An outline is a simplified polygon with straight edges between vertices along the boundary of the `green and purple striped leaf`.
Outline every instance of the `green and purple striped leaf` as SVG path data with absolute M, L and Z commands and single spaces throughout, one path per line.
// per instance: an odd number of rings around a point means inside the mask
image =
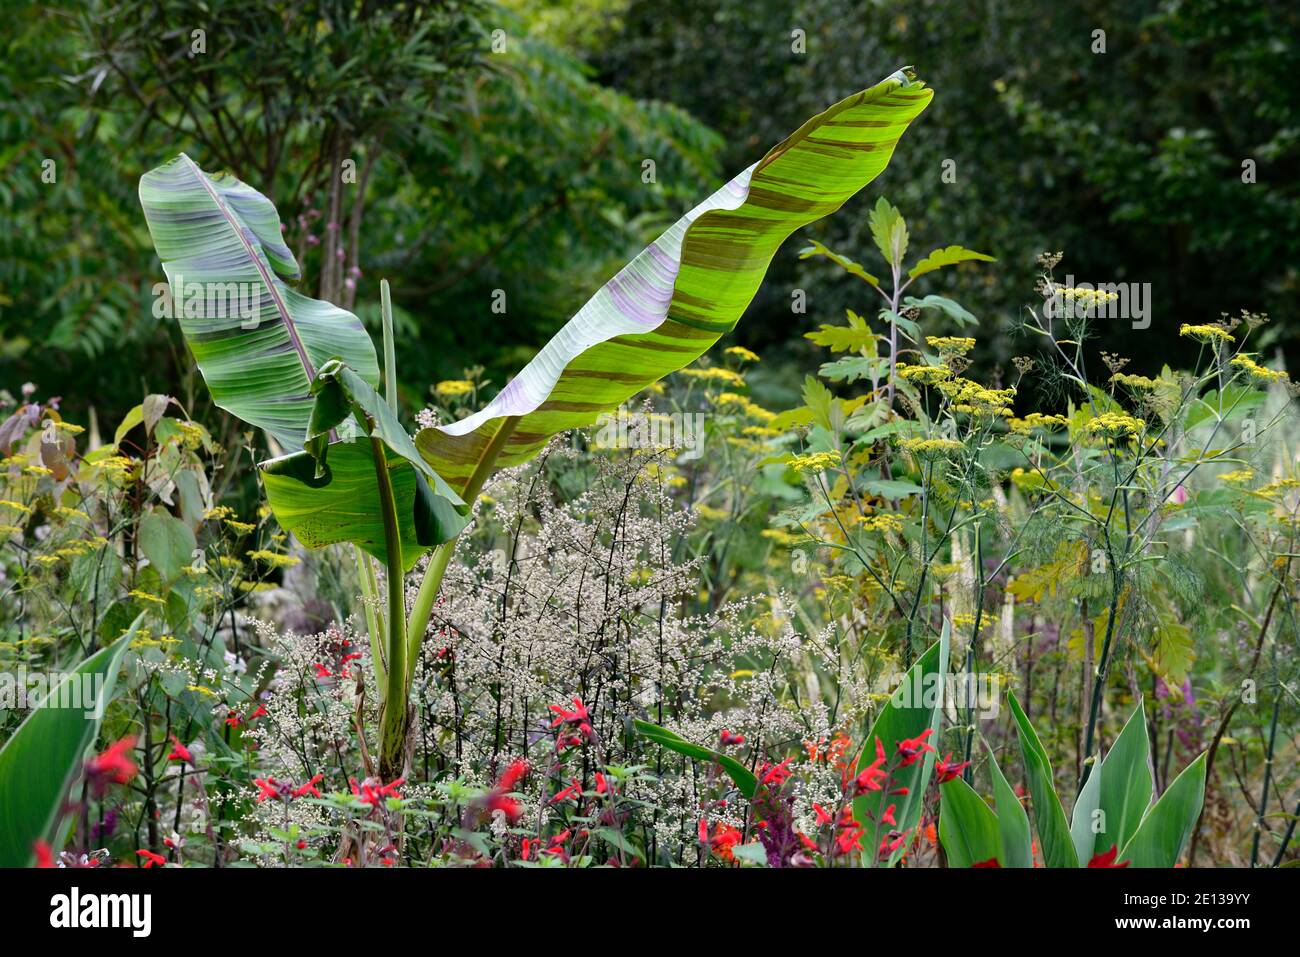
M 376 353 L 368 335 L 355 315 L 332 304 L 302 295 L 287 284 L 299 279 L 299 267 L 282 238 L 280 217 L 270 199 L 228 173 L 206 174 L 184 153 L 141 177 L 139 195 L 151 235 L 170 285 L 172 309 L 216 404 L 237 417 L 272 434 L 288 450 L 301 448 L 313 405 L 310 387 L 317 370 L 332 357 L 339 357 L 373 387 L 380 380 Z
M 901 135 L 929 103 L 933 92 L 900 71 L 869 89 L 849 97 L 813 119 L 683 217 L 612 278 L 483 410 L 457 422 L 421 431 L 415 443 L 423 456 L 458 492 L 464 493 L 471 477 L 491 458 L 500 431 L 498 468 L 529 460 L 557 433 L 591 424 L 649 385 L 696 360 L 736 324 L 754 296 L 778 247 L 794 231 L 834 212 L 884 170 Z

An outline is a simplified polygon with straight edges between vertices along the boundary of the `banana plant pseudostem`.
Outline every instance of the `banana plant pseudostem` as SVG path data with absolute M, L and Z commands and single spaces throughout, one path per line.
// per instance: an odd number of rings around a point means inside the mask
M 174 297 L 184 291 L 187 308 L 176 318 L 217 405 L 273 436 L 288 452 L 259 465 L 270 505 L 281 525 L 309 547 L 348 542 L 357 548 L 362 590 L 372 598 L 378 593 L 371 555 L 386 565 L 387 601 L 384 611 L 366 611 L 374 666 L 381 691 L 379 775 L 386 781 L 402 775 L 410 721 L 409 687 L 434 601 L 471 503 L 495 469 L 524 463 L 560 432 L 588 425 L 657 380 L 693 362 L 739 322 L 782 242 L 794 231 L 835 211 L 885 169 L 901 135 L 930 102 L 932 92 L 904 70 L 820 113 L 680 219 L 610 280 L 485 408 L 465 419 L 409 436 L 396 418 L 391 323 L 385 321 L 385 398 L 375 391 L 381 380 L 374 346 L 354 315 L 293 290 L 299 267 L 281 238 L 279 215 L 269 199 L 229 174 L 208 175 L 184 154 L 142 177 L 139 198 Z M 409 617 L 404 603 L 404 577 L 428 550 L 434 548 Z M 230 289 L 242 289 L 252 309 L 213 309 Z

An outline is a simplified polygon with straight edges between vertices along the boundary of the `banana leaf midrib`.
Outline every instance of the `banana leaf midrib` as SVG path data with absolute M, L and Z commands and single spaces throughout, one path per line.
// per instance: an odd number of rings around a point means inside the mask
M 249 241 L 237 219 L 209 181 L 208 177 L 186 153 L 180 153 L 181 157 L 188 169 L 212 200 L 223 217 L 237 236 L 249 259 L 257 270 L 290 337 L 291 342 L 302 364 L 308 381 L 314 378 L 314 369 L 286 305 L 279 292 L 268 269 Z

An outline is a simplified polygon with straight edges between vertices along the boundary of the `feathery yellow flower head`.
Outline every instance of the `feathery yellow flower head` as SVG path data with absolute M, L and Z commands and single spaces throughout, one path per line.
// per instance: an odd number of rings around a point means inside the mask
M 1235 342 L 1235 338 L 1224 328 L 1218 325 L 1208 324 L 1182 324 L 1178 335 L 1192 338 L 1204 343 L 1227 342 Z
M 1125 413 L 1113 412 L 1106 412 L 1089 421 L 1085 428 L 1092 433 L 1109 437 L 1135 436 L 1145 429 L 1146 423 L 1140 419 Z
M 757 362 L 761 359 L 757 354 L 746 348 L 741 346 L 731 346 L 724 350 L 726 354 L 733 355 L 746 362 Z
M 463 396 L 472 392 L 474 387 L 472 382 L 467 380 L 445 380 L 436 384 L 434 392 L 441 398 L 453 398 Z
M 926 336 L 926 343 L 941 353 L 948 354 L 964 355 L 974 348 L 976 342 L 975 338 L 957 337 L 944 337 Z

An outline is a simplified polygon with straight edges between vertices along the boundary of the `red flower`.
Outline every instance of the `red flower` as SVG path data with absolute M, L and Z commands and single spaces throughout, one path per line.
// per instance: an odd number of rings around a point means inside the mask
M 964 769 L 969 766 L 970 762 L 963 762 L 956 764 L 952 764 L 948 763 L 952 757 L 951 751 L 945 758 L 936 761 L 935 768 L 938 783 L 941 784 L 954 779 L 959 776 Z
M 142 849 L 136 852 L 138 856 L 144 858 L 143 869 L 148 869 L 154 865 L 165 866 L 166 862 L 166 858 L 156 853 Z
M 134 777 L 139 769 L 129 756 L 135 745 L 135 736 L 127 736 L 113 744 L 99 755 L 86 762 L 85 769 L 87 774 L 95 783 L 98 789 L 110 784 L 126 784 Z
M 525 778 L 531 769 L 526 759 L 519 758 L 509 765 L 498 783 L 498 788 L 507 792 L 515 790 L 517 784 Z
M 586 708 L 576 695 L 572 700 L 573 710 L 567 710 L 559 705 L 551 704 L 548 708 L 558 716 L 551 723 L 552 728 L 558 727 L 564 724 L 573 724 L 582 725 L 588 723 L 590 716 Z
M 230 710 L 228 716 L 225 720 L 226 725 L 233 727 L 238 727 L 240 723 L 240 719 L 236 711 Z
M 720 740 L 721 746 L 725 746 L 740 745 L 744 743 L 746 739 L 742 734 L 734 734 L 726 729 L 722 729 L 720 736 Z
M 1118 851 L 1117 845 L 1113 845 L 1108 851 L 1094 855 L 1086 866 L 1089 868 L 1124 868 L 1128 866 L 1130 862 L 1126 861 L 1116 863 L 1116 859 Z
M 723 861 L 732 862 L 734 858 L 732 848 L 743 840 L 743 834 L 737 829 L 721 822 L 716 823 L 712 837 L 708 836 L 707 822 L 702 818 L 699 826 L 702 843 L 706 843 L 712 852 Z
M 607 780 L 601 772 L 595 772 L 596 788 L 596 793 L 601 794 L 609 793 L 610 789 Z
M 890 804 L 881 816 L 881 823 L 893 826 L 897 826 L 897 823 L 894 817 L 894 812 L 896 808 L 896 804 Z
M 819 827 L 832 823 L 833 816 L 819 804 L 815 803 L 811 805 L 817 816 Z
M 49 845 L 44 840 L 37 840 L 33 845 L 33 850 L 36 860 L 36 866 L 39 868 L 51 868 L 55 867 L 52 851 Z
M 323 774 L 318 774 L 292 792 L 292 797 L 297 798 L 310 794 L 315 797 L 320 798 L 321 796 L 319 791 L 315 785 L 323 778 Z
M 318 678 L 328 678 L 332 677 L 331 671 L 320 663 L 314 663 L 312 667 L 315 669 L 315 676 Z
M 179 760 L 185 763 L 193 764 L 193 759 L 191 753 L 180 741 L 175 735 L 170 735 L 174 745 L 168 757 L 168 760 Z
M 906 767 L 913 764 L 927 752 L 934 752 L 935 748 L 923 740 L 930 735 L 933 729 L 928 728 L 915 738 L 901 740 L 897 745 L 897 752 L 902 757 L 899 766 Z
M 774 785 L 779 788 L 791 775 L 788 766 L 791 759 L 787 758 L 776 765 L 765 763 L 761 769 L 762 776 L 759 783 L 763 785 Z
M 397 790 L 405 781 L 401 777 L 386 785 L 375 784 L 370 778 L 363 782 L 359 787 L 354 777 L 350 782 L 353 795 L 372 807 L 378 807 L 386 797 L 401 797 Z
M 581 786 L 575 777 L 571 782 L 570 786 L 563 789 L 555 794 L 548 803 L 553 804 L 557 804 L 563 802 L 571 797 L 580 799 L 583 793 Z
M 259 787 L 260 791 L 257 800 L 259 804 L 268 799 L 279 799 L 281 796 L 281 791 L 274 778 L 260 779 L 262 778 L 254 779 L 254 783 Z
M 295 845 L 297 849 L 302 850 L 307 847 L 307 842 L 303 839 L 299 839 Z
M 1002 868 L 996 856 L 987 860 L 978 862 L 971 863 L 971 868 Z
M 263 705 L 259 703 L 256 709 L 245 718 L 245 723 L 250 723 L 254 720 L 267 714 L 267 713 Z

